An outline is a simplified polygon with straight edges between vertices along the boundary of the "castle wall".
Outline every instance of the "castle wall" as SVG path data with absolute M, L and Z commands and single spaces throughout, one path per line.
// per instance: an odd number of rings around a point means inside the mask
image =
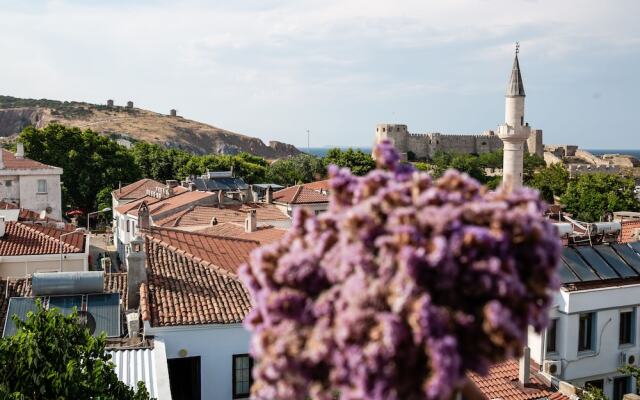
M 416 159 L 430 158 L 430 139 L 426 135 L 414 134 L 409 134 L 407 138 L 407 152 L 411 151 L 415 155 Z

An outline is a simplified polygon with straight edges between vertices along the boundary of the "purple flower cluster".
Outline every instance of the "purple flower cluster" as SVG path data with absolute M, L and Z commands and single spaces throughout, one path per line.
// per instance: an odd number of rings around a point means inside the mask
M 249 263 L 241 268 L 241 277 L 256 303 L 245 324 L 252 332 L 251 353 L 257 359 L 251 398 L 262 399 L 381 399 L 446 399 L 463 380 L 467 371 L 486 372 L 490 364 L 519 355 L 525 343 L 528 324 L 539 331 L 546 326 L 552 290 L 558 287 L 556 272 L 561 247 L 554 227 L 543 218 L 544 205 L 534 190 L 522 189 L 513 193 L 490 192 L 471 178 L 452 170 L 435 182 L 427 175 L 400 163 L 398 155 L 388 141 L 375 148 L 379 168 L 364 177 L 353 177 L 348 170 L 331 167 L 331 210 L 317 217 L 302 211 L 296 214 L 292 229 L 281 241 L 253 251 Z

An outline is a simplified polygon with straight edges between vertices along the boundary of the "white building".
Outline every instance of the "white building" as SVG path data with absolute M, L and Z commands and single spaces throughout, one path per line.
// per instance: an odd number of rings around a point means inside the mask
M 297 208 L 303 208 L 317 215 L 327 210 L 329 206 L 329 196 L 327 190 L 316 188 L 310 184 L 304 185 L 295 185 L 278 191 L 272 194 L 269 190 L 265 196 L 265 202 L 274 204 L 284 213 L 291 218 Z
M 63 172 L 61 168 L 47 165 L 24 157 L 24 149 L 22 143 L 18 143 L 16 154 L 4 149 L 0 153 L 0 201 L 12 203 L 22 208 L 40 212 L 45 211 L 47 216 L 58 220 L 62 220 L 61 193 L 61 176 Z
M 640 242 L 626 244 L 619 243 L 565 247 L 563 251 L 561 273 L 562 287 L 556 295 L 551 313 L 552 323 L 543 336 L 530 332 L 529 341 L 532 359 L 539 363 L 546 372 L 580 387 L 591 385 L 602 388 L 610 400 L 621 400 L 625 393 L 635 392 L 636 384 L 631 377 L 625 376 L 617 370 L 626 364 L 639 365 L 640 349 L 640 339 L 638 329 L 638 306 L 640 293 Z

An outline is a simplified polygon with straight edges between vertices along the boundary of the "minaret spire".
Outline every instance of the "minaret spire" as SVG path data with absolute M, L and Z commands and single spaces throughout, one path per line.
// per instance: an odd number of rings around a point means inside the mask
M 507 97 L 516 96 L 520 96 L 525 97 L 525 92 L 523 82 L 520 70 L 518 57 L 520 45 L 519 42 L 516 42 L 515 51 L 515 56 L 512 69 L 511 75 L 507 86 L 506 95 Z

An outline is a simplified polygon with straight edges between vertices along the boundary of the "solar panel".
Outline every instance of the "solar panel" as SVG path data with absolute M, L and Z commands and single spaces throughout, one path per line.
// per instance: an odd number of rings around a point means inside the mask
M 619 278 L 619 276 L 605 261 L 592 247 L 588 246 L 581 246 L 576 249 L 583 257 L 593 270 L 595 270 L 602 279 L 612 279 Z
M 636 253 L 628 246 L 624 244 L 614 244 L 613 247 L 617 253 L 619 255 L 632 267 L 640 274 L 640 256 Z
M 107 294 L 89 295 L 88 298 L 87 310 L 94 319 L 96 328 L 94 332 L 96 336 L 103 332 L 105 332 L 108 337 L 116 337 L 120 336 L 120 301 L 118 292 Z
M 3 336 L 6 337 L 13 336 L 17 332 L 17 328 L 13 320 L 12 316 L 17 315 L 19 319 L 23 321 L 26 320 L 27 313 L 30 311 L 36 312 L 37 310 L 36 302 L 34 298 L 23 298 L 13 297 L 15 298 L 10 298 L 4 327 Z
M 580 282 L 580 280 L 575 274 L 562 259 L 560 263 L 559 273 L 560 279 L 562 284 Z
M 59 309 L 62 314 L 66 316 L 70 315 L 72 313 L 74 306 L 77 310 L 81 310 L 82 306 L 82 296 L 53 296 L 49 298 L 49 308 L 55 308 Z
M 636 272 L 624 262 L 610 246 L 602 245 L 593 246 L 595 249 L 606 262 L 623 278 L 639 276 Z
M 588 265 L 587 265 L 573 248 L 563 247 L 562 258 L 567 264 L 575 273 L 582 281 L 591 281 L 598 280 L 599 278 Z
M 640 243 L 639 241 L 635 241 L 637 242 L 629 243 L 629 245 L 636 251 L 634 252 L 640 253 Z

